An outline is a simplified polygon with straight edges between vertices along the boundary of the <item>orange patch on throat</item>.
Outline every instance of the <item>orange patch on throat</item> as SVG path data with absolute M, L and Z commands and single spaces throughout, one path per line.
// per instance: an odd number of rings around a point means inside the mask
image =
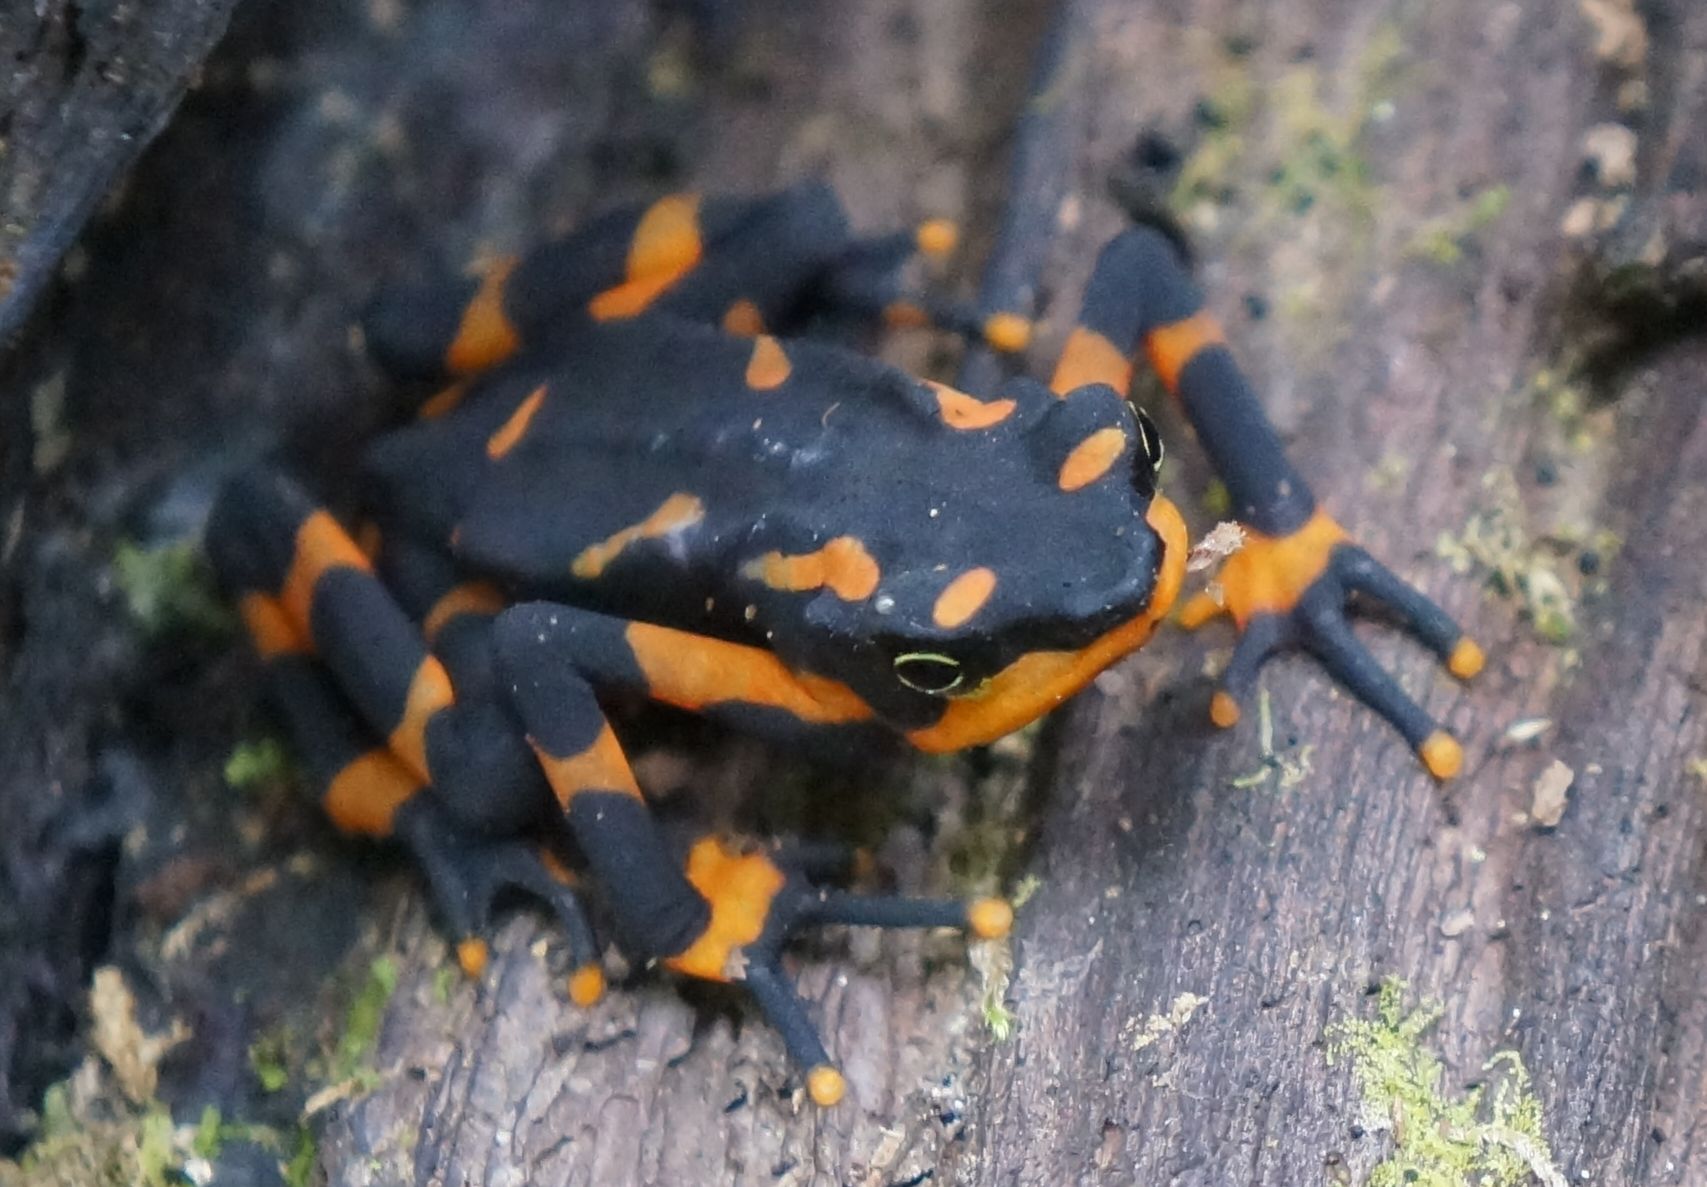
M 1132 375 L 1131 362 L 1121 350 L 1102 333 L 1078 326 L 1071 333 L 1061 353 L 1049 385 L 1056 395 L 1064 397 L 1077 388 L 1088 384 L 1099 383 L 1108 384 L 1124 396 L 1130 387 Z
M 745 373 L 745 382 L 749 388 L 763 391 L 775 389 L 788 380 L 792 370 L 792 365 L 783 349 L 774 337 L 767 335 L 760 335 L 754 339 L 754 346 Z
M 1155 586 L 1144 611 L 1077 651 L 1035 652 L 1023 655 L 989 679 L 977 694 L 950 701 L 937 723 L 906 735 L 914 746 L 928 752 L 941 752 L 991 742 L 1036 719 L 1078 692 L 1105 668 L 1145 643 L 1172 606 L 1183 580 L 1188 549 L 1185 524 L 1174 504 L 1159 495 L 1152 499 L 1146 521 L 1161 539 L 1162 551 Z
M 337 828 L 347 833 L 373 837 L 390 836 L 395 811 L 424 785 L 388 749 L 376 748 L 359 756 L 343 767 L 330 781 L 322 798 L 322 807 Z
M 1179 375 L 1192 358 L 1206 348 L 1225 345 L 1226 339 L 1218 321 L 1207 310 L 1202 310 L 1180 321 L 1157 327 L 1145 336 L 1144 344 L 1149 363 L 1169 392 L 1177 392 Z
M 845 685 L 822 677 L 792 672 L 771 651 L 644 623 L 630 623 L 624 636 L 644 677 L 648 698 L 695 712 L 725 701 L 778 708 L 809 724 L 836 724 L 871 719 L 873 710 Z
M 791 556 L 774 551 L 746 563 L 741 570 L 743 576 L 761 581 L 772 589 L 798 593 L 827 587 L 843 600 L 852 601 L 869 597 L 876 589 L 880 579 L 879 567 L 858 538 L 840 535 L 813 552 Z
M 754 302 L 743 298 L 733 302 L 724 313 L 721 324 L 726 333 L 742 337 L 755 337 L 763 333 L 765 328 L 762 312 Z
M 1103 476 L 1126 448 L 1127 437 L 1125 431 L 1117 426 L 1095 431 L 1075 446 L 1061 466 L 1058 477 L 1058 486 L 1062 491 L 1070 492 L 1078 490 Z
M 506 257 L 492 266 L 482 278 L 475 294 L 465 309 L 456 334 L 445 354 L 445 367 L 454 374 L 465 374 L 484 369 L 512 355 L 520 347 L 520 334 L 504 312 L 503 300 L 506 283 L 517 262 L 516 257 Z
M 571 565 L 572 575 L 583 580 L 596 580 L 622 551 L 638 540 L 658 538 L 697 524 L 704 519 L 704 506 L 696 496 L 678 492 L 670 496 L 643 521 L 620 530 L 603 541 L 586 547 L 574 559 Z
M 1013 413 L 1017 405 L 1013 399 L 1001 399 L 985 402 L 940 383 L 931 383 L 943 421 L 951 427 L 964 431 L 980 430 L 1001 423 Z
M 607 722 L 593 742 L 585 750 L 568 757 L 552 756 L 534 744 L 535 753 L 560 805 L 566 810 L 575 796 L 584 791 L 618 792 L 640 799 L 641 792 L 619 742 Z
M 502 459 L 522 440 L 548 392 L 545 385 L 540 385 L 521 402 L 503 424 L 491 435 L 486 444 L 486 453 L 489 459 L 496 461 Z
M 761 936 L 774 899 L 787 882 L 783 872 L 763 854 L 736 854 L 713 837 L 697 841 L 689 852 L 685 872 L 688 880 L 710 905 L 710 918 L 703 933 L 684 951 L 663 961 L 666 966 L 679 973 L 707 980 L 722 981 L 741 978 L 740 949 Z
M 306 638 L 309 633 L 310 611 L 315 586 L 327 571 L 334 568 L 348 568 L 371 573 L 371 563 L 341 526 L 323 509 L 311 513 L 297 529 L 292 562 L 281 589 L 280 602 L 299 634 Z
M 589 303 L 588 312 L 595 320 L 602 321 L 631 317 L 645 310 L 664 292 L 694 268 L 703 257 L 703 244 L 698 219 L 699 196 L 683 194 L 665 197 L 654 203 L 641 218 L 629 246 L 626 282 L 596 295 Z
M 933 608 L 933 622 L 941 629 L 953 629 L 965 624 L 987 601 L 997 586 L 997 576 L 990 568 L 978 567 L 962 573 L 951 581 L 938 597 Z

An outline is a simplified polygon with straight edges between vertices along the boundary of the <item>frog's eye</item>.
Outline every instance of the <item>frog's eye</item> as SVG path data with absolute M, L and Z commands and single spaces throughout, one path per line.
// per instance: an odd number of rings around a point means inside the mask
M 893 669 L 900 682 L 911 689 L 932 695 L 946 695 L 961 685 L 965 674 L 959 662 L 943 654 L 918 652 L 898 656 L 893 662 Z
M 1148 414 L 1141 409 L 1135 409 L 1140 451 L 1149 467 L 1152 479 L 1157 474 L 1163 462 L 1165 450 L 1161 436 L 1155 424 Z

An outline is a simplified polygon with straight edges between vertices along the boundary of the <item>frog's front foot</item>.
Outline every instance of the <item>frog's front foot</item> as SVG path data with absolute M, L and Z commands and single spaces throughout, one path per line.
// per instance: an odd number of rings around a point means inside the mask
M 1012 909 L 1003 899 L 985 898 L 969 901 L 866 895 L 811 885 L 802 869 L 819 864 L 809 860 L 797 865 L 786 856 L 746 851 L 709 835 L 693 843 L 686 861 L 686 876 L 711 907 L 706 929 L 687 949 L 663 961 L 673 971 L 702 979 L 744 984 L 782 1038 L 792 1060 L 805 1071 L 807 1092 L 816 1105 L 827 1108 L 841 1101 L 847 1087 L 781 964 L 781 948 L 792 936 L 809 927 L 833 924 L 898 928 L 953 927 L 985 939 L 1006 936 L 1012 923 Z
M 1192 630 L 1223 612 L 1233 617 L 1241 636 L 1210 705 L 1215 724 L 1229 728 L 1240 719 L 1240 704 L 1265 661 L 1279 651 L 1300 647 L 1310 652 L 1350 691 L 1398 729 L 1436 779 L 1451 779 L 1462 767 L 1462 747 L 1401 689 L 1350 631 L 1348 607 L 1354 600 L 1385 612 L 1437 654 L 1455 677 L 1465 681 L 1482 670 L 1483 652 L 1446 613 L 1355 544 L 1335 521 L 1319 509 L 1300 529 L 1279 537 L 1249 531 L 1246 544 L 1228 559 L 1220 576 L 1223 600 L 1201 592 L 1181 610 L 1181 624 Z

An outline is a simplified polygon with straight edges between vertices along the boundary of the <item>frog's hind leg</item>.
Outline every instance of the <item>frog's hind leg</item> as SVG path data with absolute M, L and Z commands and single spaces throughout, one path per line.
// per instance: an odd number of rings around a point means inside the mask
M 517 889 L 542 901 L 563 925 L 575 967 L 570 993 L 585 1002 L 602 983 L 593 933 L 557 854 L 538 840 L 551 835 L 542 811 L 550 799 L 515 726 L 488 695 L 477 674 L 452 661 L 449 674 L 371 571 L 371 562 L 328 516 L 279 475 L 262 473 L 237 480 L 226 489 L 209 525 L 209 551 L 224 582 L 231 588 L 266 669 L 268 693 L 320 791 L 320 804 L 341 831 L 372 837 L 394 837 L 409 849 L 425 873 L 437 908 L 457 943 L 459 960 L 471 974 L 484 967 L 495 899 Z M 441 614 L 440 628 L 464 633 L 476 624 L 469 614 Z M 451 676 L 458 677 L 458 698 L 449 695 Z M 394 544 L 381 552 L 394 557 L 403 550 Z
M 1242 632 L 1222 688 L 1210 702 L 1214 722 L 1228 727 L 1239 719 L 1238 700 L 1268 657 L 1284 647 L 1301 647 L 1315 656 L 1332 675 L 1397 729 L 1438 779 L 1457 774 L 1462 756 L 1458 743 L 1412 700 L 1350 632 L 1347 605 L 1355 599 L 1390 612 L 1461 680 L 1475 675 L 1482 665 L 1482 653 L 1446 613 L 1374 560 L 1317 504 L 1229 351 L 1223 331 L 1208 310 L 1178 247 L 1158 229 L 1135 226 L 1104 247 L 1084 295 L 1082 311 L 1056 365 L 1050 387 L 1064 399 L 1086 384 L 1109 384 L 1125 394 L 1131 383 L 1134 357 L 1142 352 L 1166 389 L 1178 400 L 1230 494 L 1247 534 L 1245 546 L 1227 561 L 1220 576 L 1225 604 L 1201 593 L 1184 607 L 1180 621 L 1190 629 L 1226 611 Z

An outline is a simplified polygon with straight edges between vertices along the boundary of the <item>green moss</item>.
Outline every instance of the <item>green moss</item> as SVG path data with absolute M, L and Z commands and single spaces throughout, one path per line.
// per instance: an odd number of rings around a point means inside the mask
M 291 1157 L 282 1167 L 283 1177 L 288 1187 L 309 1187 L 314 1178 L 314 1171 L 317 1159 L 317 1143 L 313 1134 L 306 1125 L 297 1129 Z
M 1443 1013 L 1437 1002 L 1406 1009 L 1406 984 L 1395 976 L 1381 983 L 1374 1017 L 1342 1020 L 1328 1027 L 1328 1062 L 1349 1064 L 1359 1102 L 1359 1121 L 1368 1132 L 1390 1134 L 1394 1150 L 1369 1174 L 1368 1187 L 1520 1187 L 1538 1181 L 1549 1187 L 1563 1187 L 1565 1180 L 1556 1167 L 1542 1131 L 1542 1114 L 1519 1054 L 1503 1050 L 1483 1065 L 1488 1081 L 1453 1097 L 1444 1090 L 1444 1070 L 1438 1058 L 1423 1045 L 1423 1038 Z
M 366 979 L 352 1002 L 331 1063 L 328 1079 L 334 1083 L 372 1076 L 366 1064 L 376 1042 L 386 1007 L 397 985 L 398 972 L 396 963 L 390 956 L 379 956 L 372 961 Z
M 1508 186 L 1496 185 L 1482 190 L 1462 201 L 1453 212 L 1425 223 L 1417 230 L 1405 248 L 1406 255 L 1444 265 L 1451 265 L 1462 259 L 1465 248 L 1478 233 L 1500 217 L 1509 205 L 1511 194 Z
M 221 637 L 231 632 L 234 622 L 229 609 L 219 596 L 205 556 L 195 544 L 186 542 L 147 549 L 130 541 L 121 541 L 113 556 L 113 575 L 133 619 L 149 636 L 180 632 Z
M 250 1046 L 247 1053 L 249 1065 L 263 1091 L 270 1094 L 281 1091 L 289 1082 L 290 1076 L 288 1055 L 293 1044 L 292 1036 L 282 1029 L 274 1029 L 261 1033 Z
M 1487 500 L 1458 534 L 1441 533 L 1434 552 L 1462 574 L 1479 567 L 1486 572 L 1490 585 L 1500 596 L 1518 600 L 1540 637 L 1558 646 L 1568 643 L 1576 632 L 1576 610 L 1573 596 L 1560 570 L 1557 556 L 1531 538 L 1527 525 L 1528 516 L 1510 471 L 1498 470 L 1483 479 Z
M 289 751 L 279 739 L 268 736 L 256 740 L 241 742 L 233 748 L 225 763 L 223 771 L 225 782 L 235 790 L 246 791 L 290 781 L 293 767 Z

